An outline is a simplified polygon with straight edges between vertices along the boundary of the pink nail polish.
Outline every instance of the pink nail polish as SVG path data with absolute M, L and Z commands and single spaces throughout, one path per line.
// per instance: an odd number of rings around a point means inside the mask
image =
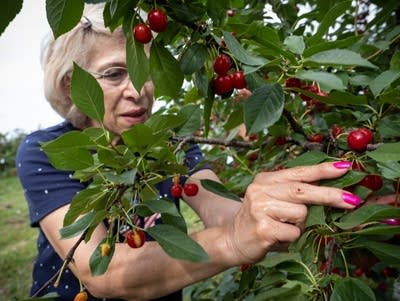
M 352 165 L 352 163 L 348 161 L 336 161 L 338 162 L 334 162 L 333 165 L 335 168 L 342 169 L 347 169 L 351 167 Z
M 346 193 L 346 192 L 342 194 L 342 197 L 343 201 L 354 206 L 358 206 L 361 202 L 361 198 L 360 198 L 356 195 L 350 193 Z

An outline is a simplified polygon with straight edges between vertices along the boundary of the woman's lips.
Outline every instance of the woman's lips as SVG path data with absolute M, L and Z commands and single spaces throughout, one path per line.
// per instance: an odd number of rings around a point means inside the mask
M 122 116 L 127 122 L 131 124 L 142 123 L 146 120 L 147 113 L 147 109 L 143 108 L 139 108 L 141 109 L 137 109 L 126 112 L 120 115 Z

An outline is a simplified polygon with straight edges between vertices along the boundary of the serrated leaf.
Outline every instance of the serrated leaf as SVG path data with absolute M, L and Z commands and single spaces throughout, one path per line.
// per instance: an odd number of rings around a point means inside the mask
M 328 50 L 317 53 L 306 59 L 305 58 L 305 63 L 309 62 L 316 63 L 320 65 L 337 66 L 359 66 L 371 68 L 378 69 L 378 67 L 374 65 L 367 60 L 361 57 L 361 55 L 355 52 L 345 49 L 331 49 L 333 50 Z
M 335 283 L 334 289 L 331 296 L 330 301 L 375 301 L 375 294 L 367 284 L 362 281 L 355 278 L 338 278 Z
M 385 178 L 391 180 L 395 179 L 400 178 L 400 163 L 396 162 L 388 162 L 382 163 L 384 162 L 379 162 L 377 165 L 380 171 L 380 174 Z
M 2 8 L 0 11 L 0 35 L 3 33 L 9 24 L 17 15 L 20 11 L 23 5 L 23 0 L 7 0 L 2 4 Z
M 396 142 L 398 143 L 386 143 L 380 146 L 375 150 L 373 151 L 367 152 L 367 156 L 368 156 L 376 161 L 386 163 L 384 162 L 396 161 L 400 161 L 400 142 Z
M 396 208 L 392 206 L 388 205 L 380 204 L 368 204 L 361 207 L 350 212 L 344 216 L 337 222 L 335 222 L 335 225 L 342 229 L 351 229 L 359 225 L 364 224 L 368 222 L 375 221 L 380 221 L 384 219 L 391 218 L 400 218 L 400 208 Z
M 318 151 L 309 151 L 292 160 L 287 162 L 286 166 L 289 167 L 301 166 L 308 165 L 318 164 L 318 163 L 322 162 L 328 158 L 328 155 L 322 152 Z
M 325 180 L 321 181 L 321 185 L 322 185 L 339 188 L 343 188 L 351 186 L 358 183 L 364 178 L 366 174 L 363 172 L 359 172 L 351 170 L 349 170 L 346 174 L 339 178 L 329 180 Z
M 244 118 L 247 134 L 251 134 L 267 128 L 279 120 L 282 114 L 284 105 L 284 94 L 281 85 L 277 84 L 267 84 L 254 90 L 253 94 L 248 98 L 244 105 Z
M 96 79 L 89 73 L 81 68 L 74 62 L 73 72 L 71 80 L 71 96 L 73 101 L 80 111 L 92 119 L 96 120 L 102 123 L 105 111 L 104 106 L 104 96 L 103 91 L 100 86 Z
M 371 81 L 369 85 L 371 90 L 375 97 L 377 97 L 380 93 L 383 90 L 400 77 L 400 70 L 386 70 L 378 75 L 375 79 Z
M 60 229 L 60 233 L 62 238 L 69 238 L 74 237 L 80 234 L 87 229 L 90 225 L 95 215 L 95 211 L 94 213 L 93 211 L 86 214 L 73 223 Z
M 81 0 L 46 0 L 46 14 L 48 22 L 52 30 L 54 37 L 56 38 L 72 29 L 80 20 L 82 16 L 84 7 L 84 2 Z
M 135 42 L 132 36 L 132 29 L 127 36 L 126 41 L 127 39 L 126 46 L 127 64 L 130 80 L 132 81 L 133 85 L 137 91 L 141 91 L 142 87 L 149 78 L 150 72 L 150 67 L 149 60 L 145 53 L 143 45 L 139 43 Z M 137 71 L 140 70 L 140 72 Z
M 159 224 L 147 229 L 148 234 L 154 238 L 168 255 L 174 258 L 194 262 L 205 262 L 209 261 L 209 257 L 202 247 L 195 241 L 188 236 L 183 232 L 172 226 Z
M 241 202 L 241 199 L 235 194 L 230 191 L 222 184 L 218 182 L 212 180 L 206 179 L 202 179 L 201 182 L 202 187 L 207 190 L 223 197 L 237 201 Z
M 139 204 L 135 207 L 135 212 L 141 216 L 145 217 L 151 215 L 155 213 L 166 213 L 172 216 L 180 217 L 181 216 L 177 208 L 176 207 L 175 203 L 172 202 L 167 200 L 161 199 L 157 199 L 155 200 L 148 200 Z
M 199 129 L 201 125 L 201 110 L 199 106 L 194 104 L 190 104 L 181 108 L 179 112 L 179 116 L 184 120 L 184 124 L 177 130 L 176 135 L 181 136 L 192 135 L 195 131 Z
M 157 42 L 153 42 L 151 46 L 150 57 L 150 71 L 153 82 L 155 88 L 154 92 L 157 97 L 164 96 L 168 96 L 174 99 L 178 95 L 181 89 L 183 82 L 184 77 L 180 67 L 179 63 L 165 47 Z
M 305 49 L 305 45 L 303 37 L 301 36 L 292 35 L 285 38 L 284 44 L 287 48 L 287 49 L 293 53 L 298 54 L 303 54 L 303 53 Z
M 81 170 L 92 166 L 94 162 L 92 155 L 89 150 L 93 143 L 87 135 L 78 131 L 71 131 L 49 142 L 42 144 L 43 149 L 53 166 L 59 169 L 66 170 Z
M 196 43 L 191 45 L 185 51 L 182 56 L 180 60 L 180 67 L 183 73 L 184 74 L 188 75 L 198 71 L 203 67 L 207 56 L 208 55 L 206 45 Z
M 231 54 L 238 60 L 244 64 L 252 66 L 261 66 L 266 64 L 267 62 L 264 58 L 256 56 L 255 56 L 242 47 L 240 44 L 233 35 L 229 32 L 223 31 L 224 40 L 225 40 L 227 46 L 230 51 Z
M 342 90 L 346 89 L 342 81 L 339 77 L 334 74 L 326 72 L 307 70 L 302 70 L 296 73 L 296 77 L 303 80 L 310 81 L 315 81 L 319 83 L 321 87 L 321 89 L 325 91 L 336 90 Z

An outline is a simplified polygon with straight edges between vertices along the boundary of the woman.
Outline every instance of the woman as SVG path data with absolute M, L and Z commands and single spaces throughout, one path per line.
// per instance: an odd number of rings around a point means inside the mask
M 291 242 L 301 235 L 301 226 L 307 216 L 307 204 L 320 204 L 346 209 L 354 209 L 362 201 L 356 196 L 337 188 L 321 187 L 310 184 L 319 180 L 340 177 L 350 168 L 350 162 L 334 162 L 312 166 L 258 174 L 248 188 L 241 204 L 215 195 L 200 186 L 199 179 L 219 179 L 210 169 L 197 170 L 187 181 L 198 183 L 200 187 L 198 195 L 190 197 L 184 194 L 183 198 L 199 215 L 207 229 L 192 234 L 192 238 L 202 246 L 211 258 L 208 263 L 193 263 L 174 259 L 165 254 L 157 242 L 147 242 L 142 248 L 132 249 L 125 244 L 117 243 L 113 258 L 106 272 L 100 276 L 91 276 L 89 258 L 106 233 L 106 226 L 102 224 L 94 232 L 90 241 L 80 244 L 74 253 L 74 260 L 63 274 L 57 288 L 50 284 L 41 291 L 41 295 L 55 290 L 60 296 L 59 300 L 72 300 L 79 291 L 78 276 L 82 281 L 92 300 L 179 300 L 181 289 L 190 284 L 212 276 L 233 266 L 260 261 L 273 248 L 282 242 Z M 46 97 L 53 107 L 66 121 L 56 126 L 35 132 L 29 135 L 19 148 L 17 159 L 18 172 L 29 206 L 32 226 L 39 227 L 38 256 L 34 266 L 32 294 L 39 290 L 58 269 L 78 238 L 60 239 L 59 231 L 72 198 L 79 191 L 85 188 L 84 184 L 71 178 L 70 174 L 53 168 L 39 146 L 39 142 L 52 140 L 69 131 L 97 126 L 96 122 L 81 114 L 71 102 L 69 91 L 73 61 L 95 76 L 104 92 L 105 109 L 104 124 L 108 130 L 118 135 L 136 124 L 144 122 L 151 113 L 153 101 L 153 87 L 151 82 L 147 82 L 141 91 L 136 91 L 129 79 L 126 69 L 125 38 L 120 27 L 112 33 L 103 26 L 102 5 L 88 5 L 80 24 L 70 32 L 48 43 L 43 58 Z M 192 147 L 187 154 L 188 164 L 194 166 L 201 157 L 198 147 Z M 167 187 L 163 187 L 159 194 L 169 193 Z

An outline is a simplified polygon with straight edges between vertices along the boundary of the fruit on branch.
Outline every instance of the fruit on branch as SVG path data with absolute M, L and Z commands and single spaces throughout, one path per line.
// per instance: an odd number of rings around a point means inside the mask
M 86 291 L 83 291 L 79 292 L 76 296 L 75 294 L 74 301 L 87 301 L 88 299 L 88 295 Z
M 331 128 L 331 132 L 333 137 L 336 138 L 342 133 L 343 133 L 343 128 L 336 124 L 333 124 Z
M 175 198 L 180 198 L 182 195 L 183 188 L 182 187 L 180 184 L 175 184 L 171 186 L 170 191 L 171 195 Z
M 143 231 L 139 229 L 134 229 L 136 230 L 129 230 L 127 234 L 126 235 L 126 243 L 132 248 L 138 248 L 142 246 L 145 242 L 145 240 L 146 240 L 144 231 Z
M 188 196 L 194 196 L 198 194 L 199 188 L 197 184 L 193 183 L 188 183 L 184 185 L 183 189 L 184 193 Z
M 229 17 L 233 17 L 235 15 L 235 11 L 232 9 L 228 9 L 226 12 L 227 16 Z
M 366 175 L 359 183 L 359 184 L 372 190 L 375 191 L 379 190 L 383 185 L 382 177 L 379 175 Z
M 233 88 L 240 89 L 246 88 L 247 84 L 244 74 L 244 72 L 240 70 L 238 70 L 231 74 L 231 80 Z
M 321 91 L 320 90 L 318 86 L 313 84 L 305 86 L 304 85 L 303 89 L 312 93 L 317 94 Z M 304 94 L 300 94 L 300 98 L 305 101 L 309 101 L 313 98 Z
M 226 75 L 231 67 L 232 66 L 232 62 L 230 57 L 228 55 L 224 54 L 220 54 L 214 61 L 213 66 L 214 71 L 219 75 Z
M 168 20 L 166 15 L 162 10 L 158 9 L 151 9 L 148 14 L 147 19 L 150 29 L 156 32 L 162 32 L 166 30 L 168 25 Z
M 144 44 L 148 43 L 150 42 L 152 38 L 152 34 L 150 28 L 145 24 L 141 23 L 134 26 L 133 32 L 134 38 L 137 42 Z
M 373 133 L 368 129 L 364 128 L 360 128 L 352 131 L 348 134 L 347 141 L 348 146 L 349 148 L 358 152 L 361 152 L 366 150 L 368 144 L 372 142 L 373 138 Z
M 231 76 L 226 74 L 227 75 L 218 75 L 213 81 L 214 88 L 214 92 L 219 95 L 224 95 L 232 93 L 232 92 L 234 88 L 232 82 Z
M 300 88 L 302 87 L 302 83 L 300 79 L 293 77 L 289 77 L 291 78 L 287 78 L 285 82 L 285 87 L 290 88 Z
M 321 143 L 324 139 L 324 135 L 320 134 L 312 134 L 307 137 L 307 140 L 311 142 Z
M 275 144 L 281 146 L 281 145 L 285 145 L 287 141 L 286 138 L 287 137 L 282 136 L 278 136 L 276 139 Z
M 109 243 L 102 243 L 100 246 L 100 252 L 102 257 L 107 256 L 110 254 L 111 247 Z

